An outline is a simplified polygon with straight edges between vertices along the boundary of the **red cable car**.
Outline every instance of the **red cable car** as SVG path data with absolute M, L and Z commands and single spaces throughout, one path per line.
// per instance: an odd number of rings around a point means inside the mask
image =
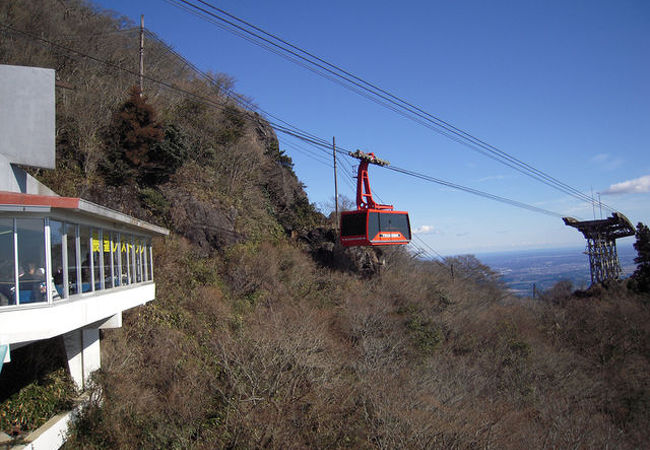
M 377 204 L 373 199 L 370 187 L 368 172 L 368 164 L 371 163 L 384 166 L 389 163 L 375 157 L 374 153 L 367 154 L 360 151 L 349 154 L 361 160 L 358 170 L 357 183 L 357 210 L 341 212 L 340 229 L 340 241 L 343 246 L 370 246 L 403 245 L 408 244 L 411 239 L 411 233 L 408 212 L 394 211 L 392 205 Z

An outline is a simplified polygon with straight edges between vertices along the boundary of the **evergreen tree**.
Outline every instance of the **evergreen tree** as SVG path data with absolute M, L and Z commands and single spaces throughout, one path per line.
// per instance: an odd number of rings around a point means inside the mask
M 178 128 L 174 125 L 165 126 L 163 140 L 154 144 L 148 156 L 149 162 L 144 171 L 143 179 L 147 185 L 158 184 L 168 180 L 169 176 L 175 173 L 183 164 L 189 155 L 187 140 L 187 136 Z
M 650 292 L 650 229 L 643 223 L 639 222 L 637 226 L 636 241 L 633 246 L 637 252 L 637 257 L 633 260 L 637 264 L 637 268 L 632 276 L 637 289 L 642 292 Z
M 115 185 L 140 181 L 142 177 L 156 166 L 155 160 L 152 155 L 154 147 L 164 139 L 164 132 L 162 126 L 157 122 L 154 108 L 146 102 L 146 98 L 140 96 L 140 90 L 135 86 L 130 89 L 129 97 L 114 115 L 111 123 L 105 135 L 105 157 L 101 167 L 109 182 Z

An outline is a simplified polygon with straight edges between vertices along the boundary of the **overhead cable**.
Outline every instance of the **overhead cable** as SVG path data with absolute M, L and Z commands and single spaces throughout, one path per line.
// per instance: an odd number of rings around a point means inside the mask
M 438 133 L 472 149 L 544 184 L 591 205 L 596 205 L 596 200 L 571 186 L 494 146 L 449 123 L 417 106 L 362 78 L 314 54 L 256 26 L 204 0 L 165 0 L 169 3 L 179 7 L 246 39 L 302 66 L 309 65 L 308 69 L 342 85 L 371 100 Z M 604 208 L 614 211 L 611 207 L 601 204 Z
M 561 217 L 561 214 L 508 198 L 499 196 L 413 171 L 392 166 L 387 166 L 386 169 L 458 190 L 513 206 L 544 214 Z M 115 63 L 67 47 L 31 33 L 16 29 L 8 25 L 0 23 L 0 27 L 48 45 L 77 55 L 125 72 L 134 75 L 139 75 L 138 72 L 121 66 Z M 304 131 L 292 125 L 285 126 L 269 121 L 270 125 L 277 131 L 294 137 L 317 147 L 331 149 L 331 144 L 326 140 Z M 211 99 L 181 88 L 169 82 L 163 81 L 148 75 L 143 75 L 144 78 L 165 88 L 193 98 L 194 100 L 209 106 L 223 110 L 226 106 Z M 337 145 L 336 151 L 349 157 L 349 151 Z M 242 112 L 241 116 L 246 119 L 253 120 L 251 116 Z

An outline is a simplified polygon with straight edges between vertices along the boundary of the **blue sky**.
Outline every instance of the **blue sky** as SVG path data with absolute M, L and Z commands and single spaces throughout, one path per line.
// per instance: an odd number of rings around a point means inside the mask
M 323 58 L 387 90 L 587 194 L 602 193 L 602 201 L 627 215 L 633 223 L 650 221 L 650 1 L 408 1 L 400 3 L 362 0 L 317 2 L 291 1 L 213 0 L 213 4 Z M 103 0 L 95 3 L 139 22 L 140 13 L 145 15 L 145 26 L 202 69 L 229 74 L 236 80 L 235 90 L 251 98 L 261 108 L 309 132 L 348 148 L 372 151 L 394 165 L 582 219 L 593 219 L 592 207 L 521 174 L 436 133 L 161 0 Z M 557 218 L 512 207 L 372 166 L 370 173 L 373 192 L 398 209 L 408 210 L 417 236 L 441 254 L 474 253 L 501 250 L 585 245 L 581 235 Z M 333 199 L 333 176 L 326 153 L 280 135 L 280 146 L 293 158 L 298 176 L 306 185 L 310 200 L 327 209 Z M 339 193 L 354 199 L 350 165 L 343 161 L 339 178 Z

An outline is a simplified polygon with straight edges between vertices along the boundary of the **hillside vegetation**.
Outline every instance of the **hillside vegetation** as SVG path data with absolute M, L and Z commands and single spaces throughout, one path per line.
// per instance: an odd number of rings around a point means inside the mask
M 125 314 L 123 328 L 103 331 L 102 368 L 95 378 L 98 393 L 71 432 L 68 448 L 523 448 L 640 448 L 646 445 L 650 423 L 650 318 L 647 295 L 635 293 L 618 283 L 576 294 L 562 283 L 535 301 L 512 297 L 491 270 L 471 256 L 453 258 L 454 276 L 445 265 L 413 258 L 403 247 L 382 252 L 344 250 L 336 244 L 329 222 L 309 202 L 270 126 L 254 111 L 243 108 L 228 75 L 212 74 L 212 82 L 199 78 L 160 42 L 147 40 L 147 75 L 183 91 L 145 80 L 144 98 L 138 95 L 135 76 L 114 66 L 137 71 L 137 36 L 129 22 L 78 0 L 19 0 L 0 3 L 0 63 L 55 68 L 58 79 L 74 89 L 57 88 L 57 169 L 31 172 L 59 194 L 80 196 L 170 228 L 171 236 L 154 242 L 156 301 Z M 90 55 L 112 63 L 105 65 L 80 55 Z

